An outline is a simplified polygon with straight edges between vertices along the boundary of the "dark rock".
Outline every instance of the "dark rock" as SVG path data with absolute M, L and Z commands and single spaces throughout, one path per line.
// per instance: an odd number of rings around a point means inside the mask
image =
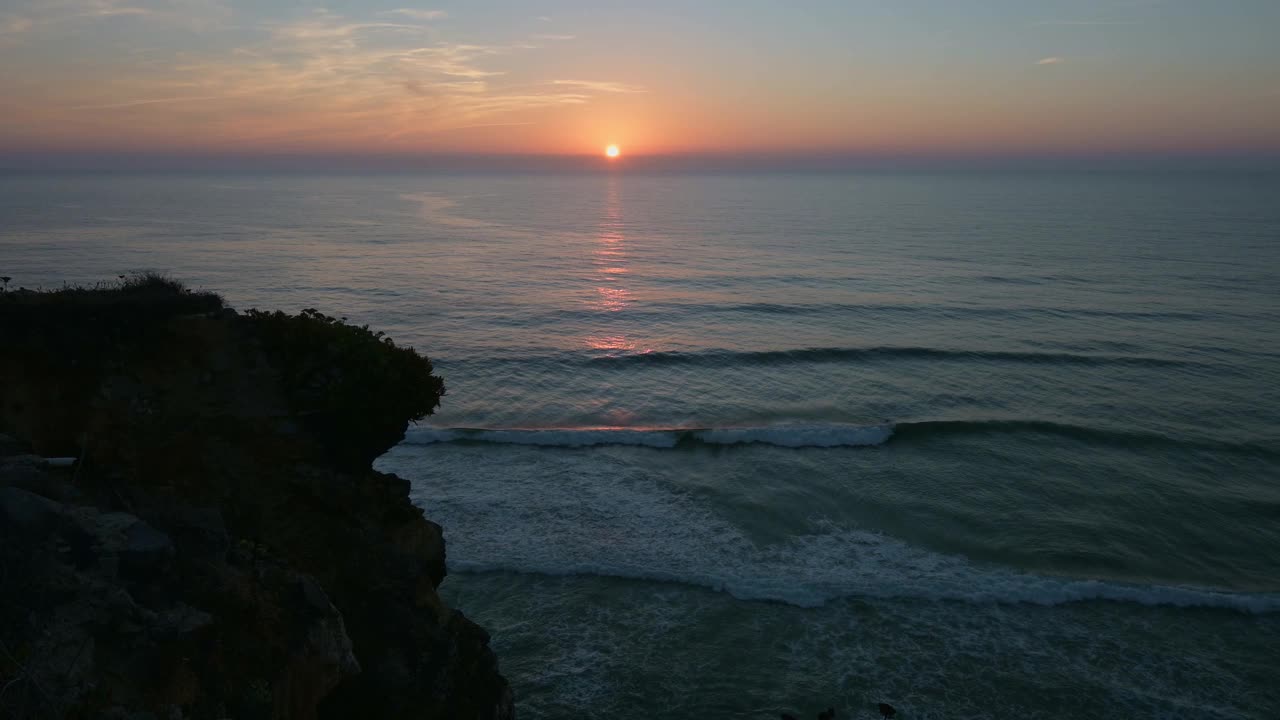
M 47 535 L 62 516 L 62 506 L 58 503 L 36 494 L 16 487 L 0 487 L 0 527 L 10 532 L 33 535 Z
M 131 577 L 136 577 L 160 574 L 166 571 L 175 554 L 175 547 L 172 540 L 165 534 L 152 527 L 144 521 L 138 521 L 129 526 L 125 531 L 125 543 L 120 552 L 121 572 Z
M 314 612 L 325 614 L 329 613 L 333 610 L 333 606 L 328 597 L 314 580 L 310 578 L 305 578 L 299 581 L 299 588 L 304 605 Z
M 81 457 L 74 471 L 44 468 L 31 456 L 0 456 L 0 641 L 28 657 L 21 679 L 5 686 L 4 702 L 16 717 L 371 718 L 513 719 L 512 696 L 482 629 L 443 603 L 435 591 L 446 573 L 444 534 L 409 501 L 407 481 L 369 469 L 369 461 L 400 438 L 414 407 L 427 407 L 443 386 L 419 388 L 412 404 L 395 396 L 399 381 L 431 367 L 396 350 L 401 369 L 389 379 L 376 377 L 380 348 L 328 324 L 324 332 L 356 344 L 355 359 L 376 361 L 354 368 L 342 356 L 298 359 L 294 347 L 263 332 L 262 320 L 225 311 L 204 316 L 138 312 L 130 309 L 90 321 L 67 310 L 56 322 L 14 321 L 13 307 L 0 309 L 0 331 L 8 343 L 0 361 L 0 427 L 43 455 Z M 313 396 L 284 378 L 282 368 L 327 367 L 325 386 L 351 392 Z M 299 402 L 323 401 L 324 414 L 299 415 Z M 323 351 L 330 335 L 321 334 L 314 345 Z M 279 326 L 296 331 L 300 323 L 285 319 Z
M 23 454 L 29 451 L 24 444 L 11 436 L 6 434 L 0 433 L 0 457 Z

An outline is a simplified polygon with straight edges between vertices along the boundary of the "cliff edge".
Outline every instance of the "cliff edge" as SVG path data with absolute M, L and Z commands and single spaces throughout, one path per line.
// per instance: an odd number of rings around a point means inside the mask
M 406 480 L 370 469 L 372 460 L 402 439 L 406 424 L 433 411 L 445 389 L 426 358 L 371 331 L 308 310 L 299 315 L 230 311 L 215 294 L 193 293 L 164 278 L 149 276 L 95 288 L 0 293 L 0 709 L 5 717 L 224 718 L 514 718 L 512 696 L 482 629 L 443 603 L 435 592 L 446 572 L 442 530 L 409 501 Z

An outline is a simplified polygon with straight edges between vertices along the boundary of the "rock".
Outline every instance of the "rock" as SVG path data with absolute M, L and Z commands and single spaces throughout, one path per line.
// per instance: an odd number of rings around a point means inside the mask
M 164 573 L 175 554 L 175 547 L 169 536 L 160 532 L 143 521 L 138 521 L 129 526 L 125 531 L 125 543 L 120 552 L 121 572 L 133 577 Z
M 396 382 L 430 367 L 397 351 L 398 375 L 378 377 L 380 348 L 351 335 L 359 352 L 350 359 L 327 353 L 329 335 L 316 336 L 317 358 L 294 357 L 295 347 L 262 331 L 261 320 L 231 312 L 176 316 L 134 310 L 83 317 L 73 308 L 52 321 L 17 318 L 13 306 L 0 308 L 0 330 L 7 342 L 0 369 L 0 488 L 0 641 L 28 657 L 21 682 L 0 678 L 5 703 L 20 717 L 395 718 L 502 720 L 515 717 L 512 696 L 484 630 L 447 605 L 435 593 L 446 572 L 443 531 L 409 501 L 406 480 L 370 469 L 370 460 L 401 438 L 408 419 Z M 359 387 L 361 392 L 312 395 L 288 382 L 286 367 L 324 367 L 325 387 Z M 47 468 L 26 447 L 42 455 L 80 455 L 75 473 Z M 285 330 L 335 332 L 331 324 L 315 320 L 278 320 Z M 299 401 L 325 402 L 324 413 L 298 413 Z M 418 388 L 427 402 L 439 388 Z
M 157 618 L 155 626 L 159 633 L 177 636 L 186 636 L 213 626 L 214 618 L 209 613 L 190 607 L 184 604 L 180 604 Z
M 23 443 L 9 435 L 0 433 L 0 457 L 22 454 L 28 451 Z
M 58 503 L 31 492 L 14 487 L 0 487 L 0 526 L 5 526 L 12 532 L 31 535 L 47 535 L 62 516 L 62 506 Z
M 303 578 L 298 585 L 304 605 L 314 612 L 321 614 L 330 614 L 334 609 L 328 597 L 312 578 Z

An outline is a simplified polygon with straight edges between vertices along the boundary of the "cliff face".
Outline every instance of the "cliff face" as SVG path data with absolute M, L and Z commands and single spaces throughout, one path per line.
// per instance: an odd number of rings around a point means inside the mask
M 429 411 L 444 388 L 432 377 L 414 406 L 405 405 L 404 378 L 426 376 L 402 350 L 314 313 L 304 317 L 242 315 L 226 310 L 137 313 L 77 305 L 30 313 L 24 303 L 0 301 L 0 329 L 7 344 L 0 356 L 0 429 L 15 440 L 0 440 L 0 705 L 20 717 L 128 717 L 257 718 L 513 718 L 512 697 L 482 629 L 442 603 L 435 590 L 446 574 L 442 531 L 409 502 L 407 481 L 371 470 L 370 461 L 400 439 L 413 407 Z M 36 456 L 79 458 L 72 468 L 47 467 Z

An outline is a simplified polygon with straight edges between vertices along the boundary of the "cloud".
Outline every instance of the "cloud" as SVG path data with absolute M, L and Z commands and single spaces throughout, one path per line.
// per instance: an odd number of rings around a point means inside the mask
M 126 0 L 15 0 L 10 8 L 16 12 L 0 19 L 0 37 L 27 34 L 55 26 L 91 22 L 112 18 L 134 18 L 154 23 L 162 23 L 198 30 L 205 30 L 222 26 L 231 11 L 218 0 L 140 0 L 131 3 Z
M 27 107 L 22 133 L 38 118 L 56 133 L 89 126 L 97 137 L 146 146 L 189 143 L 194 135 L 207 147 L 362 147 L 372 149 L 429 146 L 440 133 L 476 126 L 543 122 L 542 112 L 585 105 L 605 93 L 643 92 L 643 88 L 613 81 L 509 79 L 507 75 L 523 55 L 539 51 L 523 41 L 490 44 L 448 41 L 439 29 L 402 14 L 347 17 L 322 9 L 294 21 L 245 27 L 256 35 L 235 45 L 148 51 L 140 55 L 118 56 L 100 69 L 51 67 L 41 75 L 41 84 L 18 81 L 28 75 L 3 73 L 0 84 L 12 104 Z M 163 9 L 197 4 L 213 6 L 215 0 L 34 0 L 31 7 L 57 8 L 59 13 L 117 11 L 137 5 Z M 165 10 L 148 17 L 138 33 L 183 22 L 181 15 Z M 0 28 L 20 29 L 10 18 L 32 17 L 39 32 L 46 17 L 24 11 L 0 19 Z M 0 132 L 13 123 L 0 116 Z M 15 69 L 29 67 L 19 55 Z
M 420 32 L 424 29 L 420 25 L 385 22 L 349 22 L 340 16 L 325 10 L 319 10 L 314 19 L 276 26 L 269 26 L 272 33 L 277 39 L 310 40 L 346 40 L 360 32 L 386 30 L 412 32 Z
M 505 71 L 488 70 L 480 69 L 474 65 L 475 61 L 485 56 L 500 54 L 503 49 L 490 46 L 463 44 L 447 44 L 431 47 L 417 48 L 405 51 L 397 57 L 401 68 L 412 72 L 416 72 L 474 79 L 488 78 L 504 75 Z
M 1032 27 L 1055 26 L 1117 26 L 1134 25 L 1139 24 L 1135 21 L 1129 20 L 1045 20 L 1032 23 Z
M 1054 56 L 1046 57 L 1036 61 L 1036 65 L 1040 66 L 1061 64 L 1065 62 L 1065 58 Z
M 0 22 L 0 35 L 24 33 L 29 30 L 35 25 L 31 19 L 23 17 L 15 17 Z
M 408 8 L 401 8 L 388 11 L 382 14 L 393 15 L 399 15 L 418 20 L 431 21 L 443 19 L 448 16 L 447 12 L 442 10 L 431 10 Z
M 158 104 L 204 101 L 223 99 L 224 95 L 210 95 L 206 96 L 178 97 L 136 100 L 95 105 L 86 105 L 74 106 L 69 109 L 82 110 L 117 109 Z
M 555 41 L 567 41 L 576 39 L 576 35 L 562 34 L 536 34 L 531 37 L 538 40 Z
M 640 86 L 617 82 L 581 80 L 553 80 L 551 84 L 575 87 L 590 91 L 612 93 L 639 93 L 646 92 L 646 89 Z

